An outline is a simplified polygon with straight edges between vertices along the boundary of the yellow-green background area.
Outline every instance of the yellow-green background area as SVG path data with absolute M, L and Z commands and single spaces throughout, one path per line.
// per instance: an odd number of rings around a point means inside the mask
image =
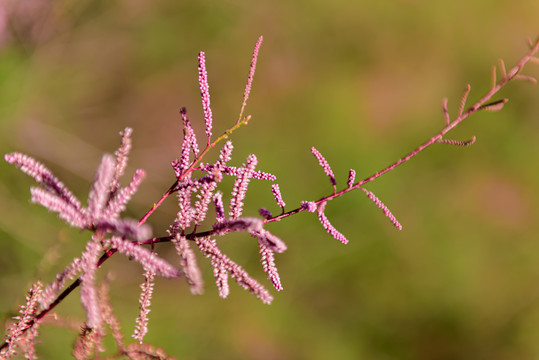
M 403 156 L 444 126 L 440 99 L 447 97 L 453 115 L 466 84 L 472 83 L 471 100 L 477 100 L 490 86 L 490 69 L 501 57 L 511 66 L 527 51 L 526 39 L 539 37 L 538 0 L 500 1 L 386 1 L 178 1 L 174 0 L 56 1 L 7 2 L 9 16 L 0 51 L 0 152 L 22 151 L 46 163 L 84 201 L 101 154 L 116 150 L 120 130 L 129 125 L 134 128 L 134 145 L 127 177 L 138 167 L 149 174 L 125 214 L 139 219 L 175 179 L 169 163 L 177 157 L 182 136 L 178 111 L 186 105 L 201 143 L 205 142 L 197 76 L 197 53 L 206 51 L 215 133 L 225 131 L 238 117 L 253 46 L 260 35 L 265 36 L 248 110 L 252 122 L 232 135 L 235 146 L 232 165 L 241 165 L 249 153 L 258 155 L 260 169 L 276 174 L 288 209 L 297 208 L 301 200 L 316 200 L 332 191 L 330 183 L 309 150 L 315 145 L 331 164 L 341 188 L 345 185 L 350 167 L 363 179 Z M 502 112 L 476 114 L 450 135 L 463 141 L 476 134 L 478 142 L 469 148 L 434 145 L 412 161 L 368 185 L 404 224 L 398 232 L 362 192 L 353 192 L 328 204 L 326 212 L 332 223 L 351 240 L 346 247 L 326 233 L 313 213 L 303 213 L 266 227 L 287 242 L 289 249 L 276 257 L 284 289 L 268 307 L 231 281 L 231 295 L 225 300 L 218 297 L 209 260 L 198 257 L 206 280 L 206 294 L 192 297 L 184 280 L 157 280 L 147 341 L 182 359 L 371 359 L 375 360 L 538 359 L 539 346 L 539 87 L 526 82 L 513 82 L 498 96 L 511 98 Z M 38 278 L 47 283 L 83 250 L 89 235 L 67 227 L 55 215 L 29 202 L 30 178 L 2 161 L 0 168 L 0 311 L 4 322 L 14 315 L 32 281 Z M 100 279 L 110 272 L 112 304 L 129 340 L 137 314 L 141 266 L 117 254 L 99 272 Z M 245 234 L 234 234 L 218 239 L 224 251 L 267 286 L 254 239 Z M 43 359 L 69 358 L 76 331 L 43 325 L 37 348 Z M 279 213 L 270 191 L 270 182 L 252 182 L 244 215 L 256 216 L 259 206 Z M 57 314 L 76 327 L 84 317 L 77 290 L 57 308 Z M 176 213 L 174 197 L 149 220 L 156 235 L 163 236 Z M 174 250 L 167 244 L 155 246 L 162 256 L 177 264 Z M 228 200 L 233 181 L 227 179 L 221 188 Z M 539 65 L 530 65 L 525 73 L 539 76 Z M 108 354 L 114 353 L 113 341 L 107 338 Z

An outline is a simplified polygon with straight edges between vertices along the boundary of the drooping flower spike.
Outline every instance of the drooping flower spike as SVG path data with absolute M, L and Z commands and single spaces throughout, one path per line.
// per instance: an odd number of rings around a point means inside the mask
M 318 207 L 317 212 L 318 210 L 318 217 L 320 222 L 328 233 L 338 240 L 344 244 L 348 244 L 348 239 L 333 226 L 329 221 L 324 212 L 326 204 L 326 202 L 322 202 Z

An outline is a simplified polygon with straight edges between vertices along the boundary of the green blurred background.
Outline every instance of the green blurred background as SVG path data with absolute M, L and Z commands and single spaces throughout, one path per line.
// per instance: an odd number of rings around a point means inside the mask
M 120 129 L 134 127 L 134 144 L 128 177 L 135 168 L 144 168 L 149 175 L 126 213 L 139 219 L 174 180 L 169 163 L 177 156 L 182 135 L 177 111 L 185 105 L 202 140 L 203 133 L 197 74 L 197 52 L 205 50 L 216 133 L 223 131 L 237 119 L 253 46 L 259 34 L 265 36 L 248 111 L 251 123 L 234 134 L 233 164 L 241 164 L 249 153 L 257 154 L 260 168 L 276 174 L 287 206 L 292 210 L 303 200 L 315 200 L 331 191 L 330 184 L 309 150 L 315 145 L 329 161 L 342 186 L 352 166 L 362 179 L 390 164 L 442 128 L 441 98 L 447 97 L 453 114 L 466 83 L 472 83 L 471 100 L 477 100 L 490 85 L 490 68 L 502 56 L 510 66 L 527 51 L 526 38 L 539 36 L 539 2 L 535 0 L 267 1 L 18 0 L 2 2 L 0 64 L 0 152 L 22 151 L 44 161 L 83 201 L 102 153 L 116 150 Z M 232 283 L 229 299 L 219 299 L 207 260 L 199 259 L 206 278 L 206 294 L 192 297 L 183 280 L 157 282 L 147 341 L 182 359 L 534 359 L 539 358 L 539 261 L 539 87 L 522 81 L 508 85 L 500 96 L 511 98 L 502 112 L 477 114 L 452 133 L 455 139 L 479 138 L 470 149 L 438 145 L 367 186 L 389 206 L 405 228 L 399 232 L 362 193 L 353 193 L 327 204 L 327 215 L 335 226 L 351 240 L 346 247 L 325 233 L 314 215 L 303 213 L 267 227 L 288 243 L 289 250 L 276 258 L 285 290 L 275 294 L 274 304 L 266 306 Z M 32 180 L 4 162 L 0 163 L 0 311 L 5 321 L 13 314 L 34 279 L 48 281 L 83 250 L 88 234 L 67 228 L 56 216 L 28 202 Z M 128 338 L 138 310 L 139 265 L 120 257 L 109 260 L 99 274 L 113 273 L 111 299 Z M 267 286 L 253 239 L 239 234 L 221 239 L 224 250 Z M 69 358 L 76 332 L 44 325 L 38 350 L 42 359 Z M 254 215 L 263 206 L 277 213 L 268 182 L 256 182 L 248 194 L 245 214 Z M 163 235 L 176 212 L 173 198 L 150 221 L 157 235 Z M 83 318 L 77 291 L 56 309 L 67 318 Z M 166 244 L 156 250 L 174 262 L 174 251 Z M 539 65 L 530 65 L 525 73 L 539 77 Z

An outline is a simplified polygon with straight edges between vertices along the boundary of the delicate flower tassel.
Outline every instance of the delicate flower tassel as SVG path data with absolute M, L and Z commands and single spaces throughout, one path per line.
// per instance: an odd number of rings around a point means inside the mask
M 321 223 L 328 233 L 334 237 L 336 239 L 340 241 L 344 244 L 348 244 L 348 239 L 335 228 L 329 221 L 324 212 L 325 208 L 326 202 L 323 202 L 319 205 L 318 210 L 318 217 Z
M 193 295 L 198 295 L 203 293 L 203 278 L 197 263 L 195 254 L 191 248 L 188 240 L 180 234 L 176 234 L 175 238 L 172 241 L 175 247 L 176 251 L 180 258 L 181 269 L 190 287 L 190 290 Z
M 57 179 L 47 167 L 30 156 L 15 152 L 17 153 L 7 154 L 4 157 L 7 162 L 16 166 L 23 172 L 35 179 L 38 183 L 42 185 L 49 191 L 57 195 L 75 208 L 77 209 L 81 209 L 81 203 L 63 183 L 58 178 Z
M 213 198 L 213 202 L 215 207 L 216 217 L 216 219 L 217 223 L 221 223 L 225 221 L 225 215 L 223 202 L 222 198 L 222 194 L 220 191 L 216 192 Z
M 115 193 L 113 198 L 109 202 L 103 214 L 103 218 L 118 218 L 120 213 L 126 209 L 126 204 L 130 201 L 132 197 L 137 191 L 139 186 L 146 175 L 144 170 L 138 169 L 135 173 L 129 185 L 123 188 L 121 188 Z
M 394 226 L 396 227 L 400 230 L 402 230 L 402 226 L 399 222 L 387 207 L 387 206 L 380 201 L 373 193 L 363 188 L 361 188 L 370 199 L 383 211 L 386 217 L 390 219 Z
M 155 273 L 149 269 L 145 269 L 144 278 L 145 276 L 145 281 L 140 285 L 141 291 L 139 301 L 140 307 L 140 311 L 139 315 L 136 320 L 136 326 L 134 332 L 132 336 L 135 339 L 141 344 L 143 343 L 143 339 L 148 331 L 148 315 L 151 310 L 150 308 L 152 295 L 153 294 Z
M 81 284 L 81 301 L 87 313 L 86 318 L 86 325 L 90 328 L 98 332 L 101 332 L 102 321 L 99 303 L 99 299 L 97 295 L 97 291 L 95 287 L 95 275 L 101 247 L 98 236 L 92 236 L 92 240 L 87 243 L 86 249 L 82 257 L 82 263 L 83 273 L 80 278 Z
M 261 261 L 263 268 L 264 272 L 268 275 L 268 278 L 272 283 L 277 291 L 281 291 L 283 289 L 277 267 L 276 268 L 274 254 L 267 246 L 266 248 L 265 244 L 261 241 L 259 241 L 259 246 L 260 250 L 259 251 L 261 255 Z
M 205 56 L 205 52 L 200 52 L 198 57 L 199 63 L 199 81 L 200 89 L 205 121 L 206 129 L 205 133 L 208 138 L 208 144 L 210 143 L 210 139 L 212 134 L 212 112 L 210 106 L 210 100 L 209 87 L 206 67 Z
M 253 173 L 258 161 L 257 160 L 256 155 L 252 154 L 248 156 L 247 161 L 234 184 L 233 189 L 232 196 L 230 204 L 230 210 L 229 214 L 232 219 L 236 219 L 242 214 L 244 202 L 243 201 L 245 198 L 248 186 Z
M 255 73 L 258 56 L 261 45 L 263 40 L 263 36 L 260 36 L 257 41 L 256 45 L 255 45 L 251 61 L 250 69 L 247 82 L 245 88 L 243 101 L 239 116 L 238 121 L 241 121 L 247 101 L 249 97 L 254 77 Z
M 102 217 L 102 214 L 110 194 L 116 167 L 116 159 L 111 155 L 108 154 L 104 155 L 95 175 L 95 179 L 90 190 L 88 198 L 88 214 L 93 219 L 98 219 Z
M 4 338 L 7 346 L 0 355 L 1 359 L 7 359 L 18 353 L 16 349 L 19 344 L 25 345 L 25 349 L 26 357 L 30 359 L 36 359 L 35 350 L 33 346 L 34 341 L 33 337 L 37 334 L 35 321 L 37 306 L 42 293 L 42 285 L 39 281 L 34 284 L 26 296 L 26 304 L 19 307 L 20 315 L 13 318 L 17 322 L 10 325 Z M 32 329 L 28 330 L 29 327 L 33 327 Z
M 180 276 L 179 271 L 173 266 L 165 260 L 157 256 L 149 250 L 133 242 L 125 240 L 119 237 L 113 237 L 111 241 L 113 248 L 115 248 L 121 253 L 132 258 L 144 266 L 145 269 L 166 278 L 175 278 Z
M 192 187 L 187 179 L 180 185 L 185 185 L 185 187 L 179 190 L 177 193 L 179 209 L 175 222 L 175 226 L 182 230 L 183 230 L 190 226 L 193 219 L 194 211 L 191 205 L 191 199 Z
M 280 190 L 280 189 L 278 184 L 273 184 L 271 190 L 275 199 L 277 203 L 281 208 L 284 212 L 285 205 L 285 201 L 284 203 Z
M 59 218 L 65 221 L 70 225 L 82 229 L 88 225 L 87 219 L 84 213 L 62 198 L 42 188 L 37 187 L 33 187 L 30 189 L 32 202 L 40 205 L 46 208 L 50 211 L 58 213 Z
M 355 179 L 356 173 L 354 169 L 350 169 L 347 184 L 348 188 L 352 187 L 354 183 Z
M 197 156 L 199 151 L 196 136 L 191 126 L 190 121 L 187 116 L 187 112 L 185 108 L 181 108 L 180 113 L 182 118 L 183 126 L 183 132 L 184 136 L 179 159 L 175 160 L 171 164 L 175 172 L 175 174 L 178 179 L 182 177 L 191 164 L 190 154 L 192 150 L 195 156 Z
M 131 136 L 133 132 L 133 128 L 127 127 L 119 133 L 122 137 L 121 145 L 114 154 L 116 158 L 117 167 L 116 167 L 112 185 L 111 187 L 113 192 L 120 188 L 119 179 L 124 175 L 128 160 L 129 153 L 132 147 L 132 143 Z
M 319 162 L 320 165 L 323 169 L 326 174 L 330 179 L 331 183 L 335 189 L 336 185 L 336 179 L 329 164 L 326 160 L 321 154 L 315 147 L 312 147 L 312 152 Z

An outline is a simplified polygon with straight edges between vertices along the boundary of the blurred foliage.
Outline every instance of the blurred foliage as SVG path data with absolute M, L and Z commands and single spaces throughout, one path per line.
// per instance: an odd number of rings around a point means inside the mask
M 234 163 L 241 164 L 250 152 L 259 156 L 259 168 L 276 174 L 287 206 L 294 208 L 303 200 L 314 200 L 331 191 L 330 183 L 309 151 L 314 144 L 331 164 L 339 182 L 344 185 L 350 166 L 363 178 L 391 163 L 442 128 L 441 99 L 448 96 L 453 113 L 466 83 L 472 83 L 471 101 L 477 99 L 490 86 L 490 67 L 502 56 L 509 66 L 527 51 L 526 38 L 539 36 L 537 0 L 506 1 L 346 0 L 331 1 L 101 0 L 19 0 L 0 3 L 0 151 L 25 151 L 46 163 L 77 194 L 85 194 L 102 153 L 114 151 L 119 142 L 118 132 L 126 126 L 134 127 L 134 147 L 129 166 L 144 168 L 150 174 L 128 210 L 128 216 L 140 217 L 174 180 L 169 164 L 177 155 L 181 133 L 178 111 L 184 105 L 203 137 L 196 65 L 197 51 L 206 51 L 216 134 L 233 124 L 239 111 L 252 48 L 259 34 L 265 37 L 248 111 L 253 117 L 250 125 L 234 134 Z M 300 214 L 269 227 L 287 242 L 290 250 L 276 257 L 285 288 L 268 307 L 233 284 L 227 301 L 217 297 L 209 264 L 199 259 L 207 280 L 206 295 L 192 297 L 183 281 L 158 281 L 147 341 L 182 359 L 480 359 L 530 359 L 539 357 L 539 172 L 535 161 L 539 156 L 539 88 L 523 82 L 509 85 L 501 95 L 511 99 L 501 113 L 476 115 L 453 132 L 455 138 L 479 137 L 471 148 L 435 147 L 369 185 L 405 226 L 397 232 L 363 193 L 352 193 L 327 205 L 328 218 L 352 241 L 346 247 L 326 234 L 313 214 Z M 28 203 L 30 179 L 2 162 L 0 166 L 0 289 L 0 310 L 5 320 L 12 316 L 31 282 L 38 277 L 47 282 L 82 250 L 87 235 L 66 228 L 54 215 Z M 119 257 L 108 262 L 99 273 L 115 273 L 111 297 L 128 337 L 138 310 L 139 267 Z M 233 258 L 263 281 L 256 245 L 246 236 L 231 236 L 220 241 Z M 38 350 L 44 358 L 66 358 L 76 333 L 44 326 Z M 246 214 L 254 215 L 261 206 L 277 212 L 268 183 L 259 182 L 248 193 Z M 173 199 L 150 220 L 156 234 L 163 235 L 175 213 Z M 65 317 L 82 317 L 77 291 L 56 310 Z M 530 64 L 526 73 L 539 76 L 539 67 Z M 173 256 L 171 249 L 163 244 L 157 251 Z

